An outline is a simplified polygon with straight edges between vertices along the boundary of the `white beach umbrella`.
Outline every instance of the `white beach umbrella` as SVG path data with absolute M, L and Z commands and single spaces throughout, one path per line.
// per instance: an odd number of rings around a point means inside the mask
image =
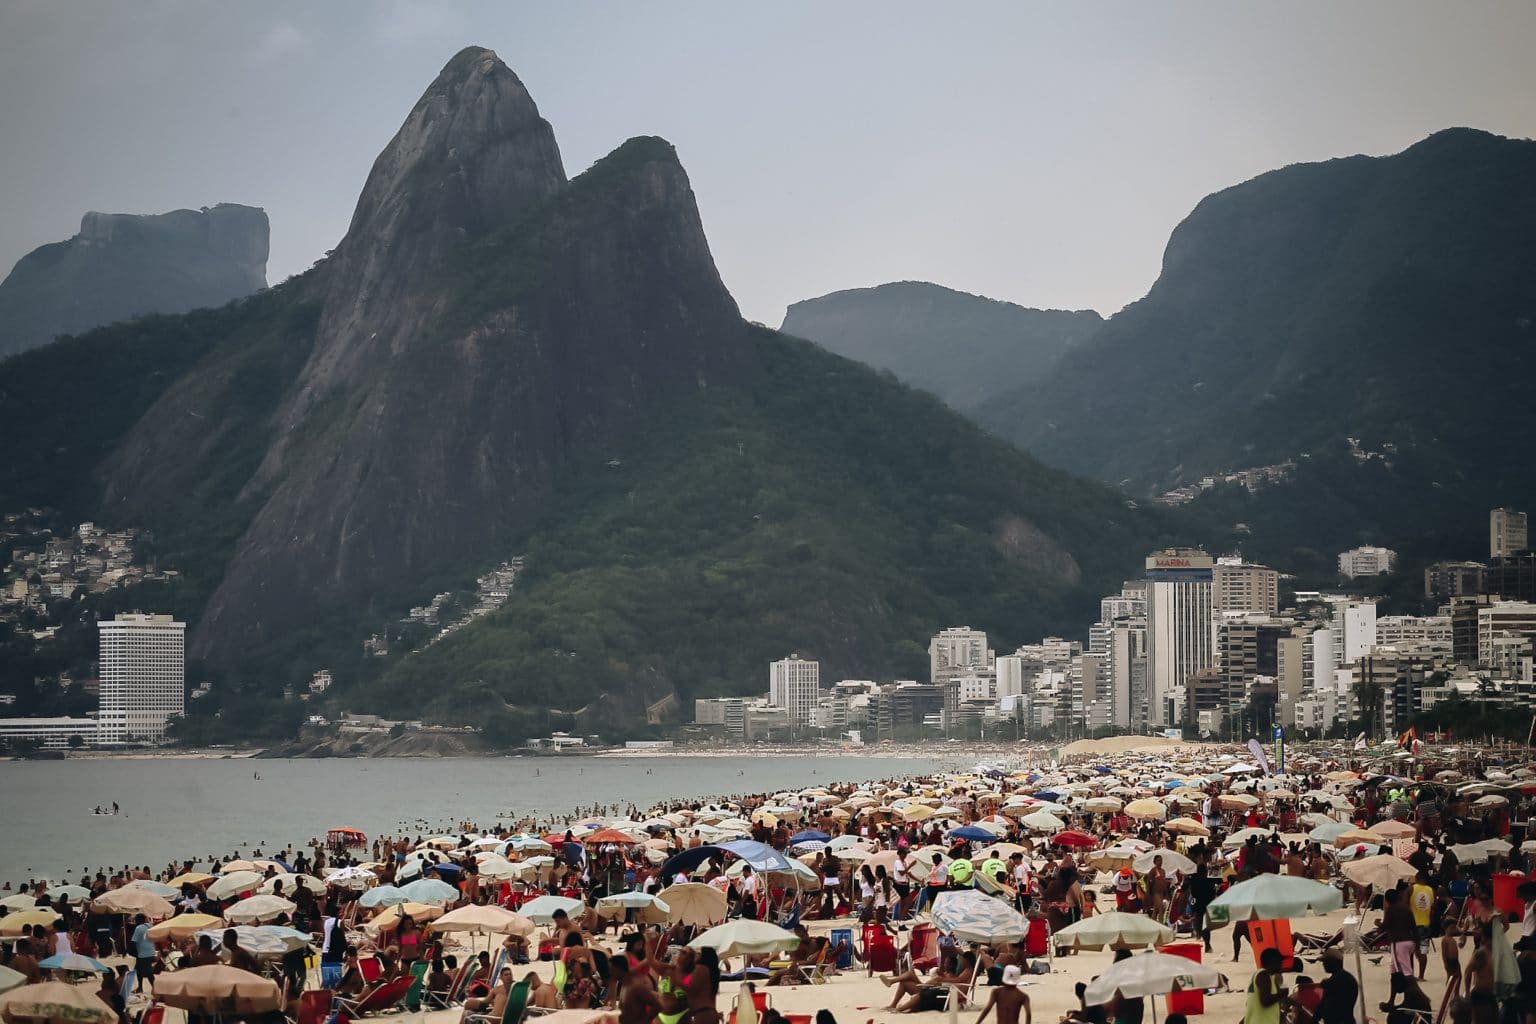
M 1092 915 L 1053 934 L 1052 939 L 1057 948 L 1099 949 L 1107 945 L 1116 948 L 1136 948 L 1165 944 L 1174 940 L 1174 930 L 1142 914 L 1109 911 Z
M 271 921 L 284 914 L 292 914 L 296 907 L 293 902 L 274 895 L 262 895 L 258 894 L 236 903 L 224 911 L 225 919 L 236 924 L 259 924 Z
M 781 950 L 793 950 L 799 945 L 799 938 L 792 932 L 768 923 L 745 918 L 741 918 L 707 930 L 688 944 L 692 948 L 713 948 L 721 959 L 736 955 L 766 954 Z
M 1343 906 L 1342 893 L 1334 887 L 1297 876 L 1264 874 L 1236 884 L 1212 900 L 1211 907 L 1221 907 L 1234 920 L 1266 920 L 1304 916 L 1309 910 L 1320 915 Z
M 1114 963 L 1089 983 L 1083 998 L 1088 1005 L 1102 1005 L 1118 997 L 1133 999 L 1185 990 L 1213 988 L 1222 985 L 1222 978 L 1214 967 L 1170 954 L 1147 952 Z

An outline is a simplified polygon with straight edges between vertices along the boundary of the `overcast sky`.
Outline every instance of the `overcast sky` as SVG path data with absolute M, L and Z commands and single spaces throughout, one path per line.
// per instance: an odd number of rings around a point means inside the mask
M 0 269 L 39 244 L 75 234 L 82 211 L 149 212 L 228 201 L 264 206 L 272 219 L 272 282 L 303 269 L 340 239 L 370 164 L 440 67 L 464 44 L 490 46 L 518 73 L 555 129 L 568 173 L 575 174 L 631 135 L 658 134 L 675 143 L 692 180 L 720 271 L 748 317 L 777 325 L 788 302 L 838 289 L 917 278 L 1035 306 L 1114 310 L 1143 295 L 1156 276 L 1167 234 L 1203 195 L 1280 165 L 1357 153 L 1390 154 L 1443 127 L 1463 124 L 1518 138 L 1536 136 L 1536 3 L 1414 2 L 1130 3 L 666 2 L 431 3 L 424 0 L 226 3 L 185 0 L 0 0 Z

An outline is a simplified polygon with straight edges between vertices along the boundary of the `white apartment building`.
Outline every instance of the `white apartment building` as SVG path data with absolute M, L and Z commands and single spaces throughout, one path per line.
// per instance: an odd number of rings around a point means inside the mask
M 973 630 L 967 626 L 959 626 L 943 630 L 931 639 L 929 648 L 930 662 L 930 680 L 936 682 L 959 675 L 983 672 L 993 667 L 994 654 L 987 646 L 987 637 L 985 631 Z
M 1447 654 L 1451 653 L 1453 641 L 1450 616 L 1422 616 L 1400 615 L 1378 617 L 1375 622 L 1376 646 L 1397 648 L 1404 651 L 1442 651 Z
M 1184 692 L 1188 679 L 1201 669 L 1211 667 L 1214 661 L 1214 638 L 1212 608 L 1212 571 L 1215 560 L 1199 549 L 1170 549 L 1151 554 L 1146 561 L 1147 601 L 1147 647 L 1150 725 L 1161 727 L 1182 722 Z
M 740 737 L 745 735 L 746 727 L 746 711 L 748 702 L 743 698 L 703 698 L 695 699 L 695 724 L 723 727 L 729 734 Z
M 164 740 L 167 719 L 185 713 L 185 624 L 167 615 L 124 613 L 98 624 L 100 642 L 98 739 L 103 743 Z
M 1519 658 L 1515 650 L 1530 642 L 1536 634 L 1536 604 L 1517 601 L 1498 601 L 1478 608 L 1478 663 L 1486 668 L 1507 664 L 1512 657 Z
M 1340 553 L 1338 557 L 1338 570 L 1340 575 L 1351 578 L 1367 576 L 1382 575 L 1390 572 L 1396 563 L 1397 555 L 1395 551 L 1383 547 L 1363 546 Z
M 1279 571 L 1266 566 L 1245 563 L 1239 558 L 1222 557 L 1212 569 L 1212 600 L 1214 613 L 1251 613 L 1275 615 L 1279 607 Z
M 814 717 L 820 695 L 819 676 L 819 662 L 804 660 L 796 653 L 785 659 L 770 664 L 769 704 L 786 710 L 793 724 L 810 724 Z
M 1529 548 L 1527 513 L 1498 507 L 1490 512 L 1490 557 L 1508 556 Z

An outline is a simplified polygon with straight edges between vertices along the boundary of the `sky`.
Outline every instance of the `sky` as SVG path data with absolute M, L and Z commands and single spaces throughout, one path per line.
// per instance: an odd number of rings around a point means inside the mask
M 73 236 L 85 210 L 148 213 L 229 201 L 265 207 L 272 224 L 270 282 L 307 268 L 342 237 L 369 166 L 442 65 L 465 44 L 492 47 L 524 82 L 554 130 L 572 176 L 633 135 L 660 135 L 674 143 L 690 176 L 719 270 L 747 317 L 777 326 L 790 301 L 893 280 L 926 280 L 1035 307 L 1116 310 L 1142 296 L 1156 278 L 1168 234 L 1204 195 L 1289 163 L 1398 151 L 1440 128 L 1465 125 L 1523 139 L 1536 135 L 1536 2 L 1320 2 L 853 2 L 430 2 L 424 0 L 228 3 L 174 0 L 0 0 L 0 269 L 40 244 Z

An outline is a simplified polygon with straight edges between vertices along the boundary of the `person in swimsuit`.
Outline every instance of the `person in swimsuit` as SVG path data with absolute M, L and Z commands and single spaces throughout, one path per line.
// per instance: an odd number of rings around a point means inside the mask
M 610 1003 L 619 1010 L 619 1024 L 649 1024 L 662 1008 L 662 1003 L 647 973 L 644 969 L 631 971 L 628 957 L 622 956 L 610 960 Z
M 1463 985 L 1472 1009 L 1473 1024 L 1498 1024 L 1499 1008 L 1494 989 L 1494 971 L 1491 950 L 1491 925 L 1484 924 L 1475 927 L 1473 932 L 1475 945 L 1463 978 Z

